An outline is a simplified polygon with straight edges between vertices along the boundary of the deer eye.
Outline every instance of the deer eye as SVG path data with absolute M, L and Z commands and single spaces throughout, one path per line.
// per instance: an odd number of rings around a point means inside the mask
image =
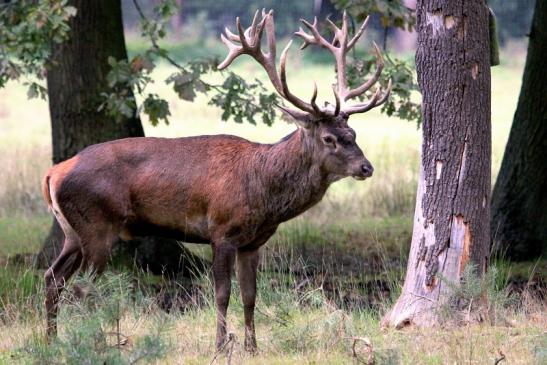
M 326 135 L 322 137 L 323 142 L 327 145 L 334 147 L 336 146 L 335 141 L 336 143 L 334 136 L 330 135 Z

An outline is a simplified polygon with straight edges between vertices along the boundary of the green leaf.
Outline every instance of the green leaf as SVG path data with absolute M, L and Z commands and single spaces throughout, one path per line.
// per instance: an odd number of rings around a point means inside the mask
M 29 99 L 37 98 L 39 94 L 37 88 L 32 86 L 34 86 L 34 84 L 33 84 L 28 88 L 27 93 L 28 100 Z
M 144 113 L 148 115 L 151 123 L 154 126 L 158 125 L 160 120 L 164 120 L 166 124 L 169 124 L 168 118 L 171 114 L 170 113 L 169 106 L 166 100 L 160 98 L 155 94 L 149 94 L 143 103 Z
M 337 9 L 342 10 L 347 10 L 350 15 L 355 17 L 359 21 L 363 21 L 369 14 L 379 14 L 381 23 L 383 27 L 396 27 L 401 29 L 410 31 L 414 29 L 416 21 L 415 11 L 406 7 L 404 0 L 331 0 Z
M 193 74 L 189 72 L 183 71 L 176 74 L 171 75 L 166 81 L 167 84 L 173 83 L 173 89 L 181 99 L 188 101 L 192 101 L 195 99 L 196 95 L 194 88 L 196 86 Z M 200 83 L 202 81 L 198 80 Z
M 31 99 L 39 97 L 44 100 L 46 100 L 47 96 L 47 89 L 44 87 L 34 82 L 30 82 L 32 83 L 26 83 L 26 85 L 28 85 L 27 96 L 30 100 Z

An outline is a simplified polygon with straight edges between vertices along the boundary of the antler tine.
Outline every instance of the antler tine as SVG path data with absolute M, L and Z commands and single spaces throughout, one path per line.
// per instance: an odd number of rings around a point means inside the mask
M 322 111 L 316 103 L 317 95 L 317 85 L 315 81 L 314 82 L 314 87 L 313 94 L 311 100 L 311 105 L 315 112 L 315 113 L 319 114 L 323 112 Z
M 376 56 L 376 69 L 375 73 L 372 78 L 367 81 L 358 87 L 354 89 L 348 91 L 343 97 L 344 101 L 348 100 L 362 94 L 372 87 L 378 80 L 380 76 L 383 69 L 384 64 L 382 55 L 379 48 L 375 42 L 373 42 L 374 51 Z
M 261 22 L 255 23 L 258 15 L 258 9 L 255 14 L 255 18 L 253 20 L 253 25 L 245 31 L 252 35 L 251 41 L 252 45 L 251 46 L 255 52 L 261 53 L 261 44 L 262 34 L 266 25 L 266 20 L 267 22 L 268 15 L 262 18 Z M 275 66 L 275 56 L 273 60 Z
M 348 27 L 349 18 L 346 11 L 344 11 L 342 19 L 341 38 L 340 40 L 339 38 L 340 44 L 340 48 L 345 52 L 347 48 L 348 40 L 348 33 L 349 25 Z
M 287 45 L 284 49 L 281 54 L 280 61 L 280 76 L 283 94 L 283 95 L 287 100 L 300 109 L 312 114 L 316 114 L 313 106 L 305 102 L 291 93 L 288 87 L 286 77 L 286 60 L 288 51 L 292 43 L 292 40 L 290 40 Z
M 335 108 L 334 115 L 337 116 L 339 115 L 341 108 L 341 102 L 338 90 L 336 89 L 336 85 L 332 85 L 332 87 L 336 102 Z
M 338 86 L 337 97 L 345 101 L 346 99 L 346 94 L 349 92 L 347 83 L 346 68 L 346 56 L 348 49 L 348 16 L 346 11 L 344 11 L 343 16 L 341 29 L 337 28 L 335 38 L 338 38 L 339 47 L 335 47 L 335 51 L 332 51 L 336 61 L 337 71 L 337 80 Z
M 315 44 L 315 38 L 312 36 L 306 33 L 302 28 L 303 27 L 299 27 L 299 31 L 295 32 L 294 35 L 299 36 L 304 40 L 304 43 L 301 45 L 300 50 L 302 50 L 304 49 L 311 44 Z
M 250 48 L 245 35 L 245 31 L 242 25 L 239 17 L 237 17 L 236 20 L 236 26 L 239 34 L 240 42 L 243 48 L 244 49 L 248 49 Z
M 239 36 L 230 31 L 229 28 L 225 27 L 225 33 L 227 38 L 231 41 L 235 42 L 240 43 Z
M 229 66 L 233 61 L 236 58 L 244 53 L 243 47 L 237 45 L 233 43 L 226 37 L 222 34 L 221 35 L 221 41 L 228 47 L 229 51 L 228 55 L 227 56 L 222 63 L 221 63 L 216 67 L 220 70 L 222 70 Z
M 245 30 L 245 35 L 250 38 L 254 37 L 256 34 L 257 21 L 259 12 L 260 11 L 256 10 L 250 27 Z
M 337 40 L 340 41 L 338 37 L 341 30 L 341 29 L 337 27 L 335 23 L 330 20 L 331 19 L 327 17 L 326 20 L 327 22 L 331 27 L 333 29 L 334 35 L 333 39 L 331 43 L 334 47 Z
M 267 58 L 262 52 L 261 47 L 261 41 L 266 22 L 266 18 L 265 18 L 260 22 L 259 22 L 252 32 L 254 35 L 252 42 L 252 47 L 254 52 L 258 54 L 262 55 Z M 275 70 L 275 57 L 272 61 Z
M 288 108 L 282 105 L 277 105 L 276 103 L 276 106 L 287 114 L 296 119 L 301 120 L 312 120 L 309 113 L 301 110 Z
M 307 21 L 305 19 L 301 19 L 301 21 L 311 32 L 313 36 L 313 41 L 308 43 L 311 43 L 319 45 L 332 51 L 336 48 L 322 36 L 320 34 L 317 28 L 317 17 L 314 17 L 314 21 L 312 25 Z M 310 40 L 310 36 L 303 32 L 307 36 L 304 40 Z
M 352 38 L 348 43 L 347 48 L 348 50 L 352 48 L 356 43 L 364 32 L 365 29 L 368 24 L 369 18 L 369 16 L 367 16 L 361 26 Z
M 244 30 L 245 39 L 250 40 L 254 47 L 260 39 L 261 32 L 263 29 L 265 20 L 267 15 L 263 9 L 262 15 L 263 17 L 259 23 L 258 18 L 259 11 L 257 10 L 254 15 L 253 20 L 251 26 Z M 232 32 L 229 28 L 225 27 L 225 31 L 226 37 L 230 40 L 234 42 L 241 43 L 240 36 Z
M 342 23 L 342 27 L 340 28 L 333 22 L 327 16 L 326 20 L 332 28 L 334 33 L 334 37 L 331 43 L 334 47 L 337 40 L 340 48 L 345 52 L 345 48 L 349 49 L 348 44 L 348 17 L 346 12 L 344 10 Z
M 392 88 L 392 80 L 390 79 L 387 87 L 384 93 L 380 99 L 381 88 L 379 87 L 376 91 L 372 98 L 368 103 L 364 104 L 359 104 L 344 108 L 344 112 L 349 115 L 357 113 L 362 113 L 381 105 L 386 102 L 391 92 Z
M 275 66 L 276 51 L 275 30 L 275 25 L 273 19 L 273 9 L 266 13 L 264 8 L 262 12 L 264 19 L 263 17 L 265 23 L 264 27 L 266 28 L 266 34 L 269 51 L 268 53 L 268 57 L 273 60 L 274 66 Z
M 345 108 L 344 111 L 348 115 L 356 113 L 362 113 L 367 111 L 377 106 L 376 103 L 379 97 L 381 92 L 381 88 L 378 88 L 368 103 L 365 103 L 353 105 Z
M 376 107 L 377 106 L 381 105 L 386 102 L 390 95 L 392 90 L 392 79 L 390 79 L 389 78 L 388 85 L 384 94 L 380 100 L 376 103 Z

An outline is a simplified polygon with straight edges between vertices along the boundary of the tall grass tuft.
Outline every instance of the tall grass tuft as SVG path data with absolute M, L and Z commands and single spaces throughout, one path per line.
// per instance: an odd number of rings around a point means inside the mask
M 508 274 L 505 270 L 500 272 L 496 266 L 492 265 L 484 275 L 479 275 L 477 267 L 472 264 L 467 264 L 463 271 L 461 279 L 459 283 L 455 283 L 445 278 L 441 278 L 442 282 L 449 288 L 449 298 L 447 302 L 441 310 L 444 318 L 447 322 L 466 323 L 488 321 L 494 324 L 506 323 L 508 309 L 518 303 L 516 296 L 509 293 L 505 284 L 509 282 L 509 277 L 502 277 L 503 273 Z
M 42 197 L 40 187 L 42 176 L 50 165 L 49 158 L 49 148 L 36 146 L 30 147 L 18 147 L 7 149 L 2 148 L 0 151 L 0 162 L 3 172 L 0 176 L 0 217 L 5 216 L 22 215 L 29 216 L 45 214 L 47 209 Z
M 40 313 L 44 298 L 43 293 L 43 279 L 41 275 L 31 268 L 22 265 L 6 263 L 0 267 L 0 322 L 6 324 L 11 324 L 35 318 L 36 313 Z
M 78 291 L 83 297 L 79 297 L 67 290 L 63 296 L 61 310 L 58 320 L 61 330 L 59 336 L 49 343 L 45 341 L 42 332 L 35 332 L 24 348 L 19 351 L 21 358 L 29 359 L 31 363 L 40 364 L 101 364 L 118 365 L 133 364 L 139 361 L 148 362 L 163 358 L 171 347 L 164 333 L 170 326 L 165 316 L 161 316 L 156 313 L 152 314 L 146 311 L 149 306 L 146 301 L 138 300 L 127 275 L 108 273 L 96 279 L 91 273 L 85 273 L 77 277 L 74 284 L 82 289 Z M 154 315 L 153 326 L 144 335 L 133 336 L 128 325 L 137 323 L 144 317 Z

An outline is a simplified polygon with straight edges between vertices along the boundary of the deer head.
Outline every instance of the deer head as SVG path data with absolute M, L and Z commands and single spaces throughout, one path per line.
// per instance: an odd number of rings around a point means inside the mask
M 337 83 L 332 87 L 336 104 L 326 103 L 322 107 L 316 103 L 317 95 L 317 87 L 315 83 L 311 100 L 307 102 L 292 94 L 287 84 L 286 73 L 286 64 L 287 54 L 292 42 L 291 40 L 281 53 L 279 73 L 276 67 L 276 49 L 273 10 L 266 13 L 263 9 L 261 21 L 257 10 L 250 27 L 244 29 L 239 18 L 236 19 L 238 34 L 232 33 L 228 28 L 220 37 L 229 50 L 228 56 L 217 68 L 221 70 L 229 66 L 236 57 L 246 54 L 254 58 L 265 70 L 277 93 L 297 109 L 280 106 L 278 107 L 293 119 L 303 131 L 306 142 L 323 169 L 336 180 L 343 177 L 350 176 L 361 180 L 372 176 L 373 168 L 355 141 L 355 132 L 348 124 L 348 119 L 352 114 L 363 113 L 386 102 L 391 90 L 391 79 L 385 91 L 379 86 L 367 102 L 348 104 L 349 101 L 365 93 L 378 81 L 383 67 L 383 61 L 380 51 L 375 43 L 373 44 L 377 62 L 375 74 L 370 79 L 354 89 L 349 89 L 346 75 L 346 53 L 353 48 L 364 31 L 368 22 L 368 16 L 351 40 L 348 36 L 348 16 L 344 11 L 342 27 L 338 28 L 333 22 L 327 19 L 334 32 L 334 39 L 329 42 L 318 31 L 316 17 L 312 24 L 303 19 L 301 21 L 311 34 L 307 33 L 301 28 L 294 34 L 302 38 L 304 42 L 301 49 L 305 49 L 309 45 L 316 45 L 324 48 L 331 52 L 335 59 L 337 71 Z M 261 41 L 264 31 L 266 32 L 268 52 L 262 50 Z

